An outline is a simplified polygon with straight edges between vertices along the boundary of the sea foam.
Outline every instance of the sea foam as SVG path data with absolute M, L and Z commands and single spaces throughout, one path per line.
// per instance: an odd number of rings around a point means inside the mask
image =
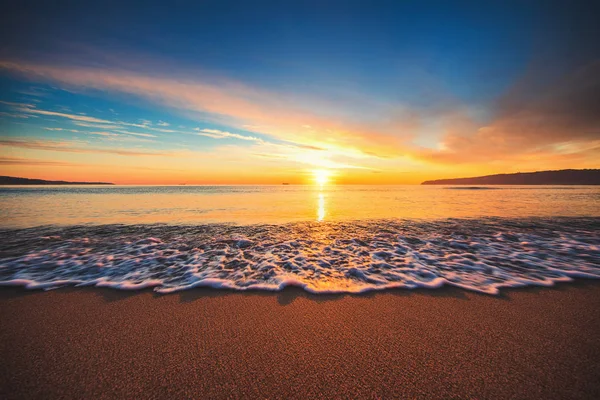
M 240 226 L 219 224 L 198 226 L 184 225 L 117 225 L 50 227 L 2 230 L 0 235 L 3 245 L 0 254 L 0 284 L 49 289 L 70 285 L 108 287 L 131 290 L 153 287 L 156 292 L 166 293 L 202 286 L 240 290 L 256 289 L 276 291 L 288 286 L 299 286 L 312 293 L 354 293 L 391 288 L 435 288 L 448 285 L 495 295 L 500 288 L 533 285 L 548 286 L 577 277 L 600 278 L 600 218 L 515 219 L 485 218 L 481 219 L 450 219 L 431 221 L 407 220 L 381 220 L 342 222 L 310 222 L 281 225 L 262 225 Z

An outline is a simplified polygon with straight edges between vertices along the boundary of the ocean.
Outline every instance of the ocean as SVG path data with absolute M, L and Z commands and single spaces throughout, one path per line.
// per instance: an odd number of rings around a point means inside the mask
M 354 293 L 393 288 L 435 288 L 450 285 L 495 295 L 501 288 L 534 285 L 548 286 L 575 278 L 600 278 L 600 188 L 580 186 L 496 186 L 492 187 L 412 186 L 278 186 L 41 186 L 5 187 L 0 189 L 0 241 L 0 284 L 49 289 L 70 286 L 94 286 L 133 290 L 151 287 L 162 294 L 201 286 L 239 290 L 280 290 L 287 286 L 299 286 L 312 293 Z

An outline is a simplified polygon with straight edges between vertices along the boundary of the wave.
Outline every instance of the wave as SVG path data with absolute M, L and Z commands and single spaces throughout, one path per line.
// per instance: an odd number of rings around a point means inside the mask
M 600 279 L 600 218 L 511 219 L 485 218 L 481 219 L 448 219 L 432 221 L 406 220 L 381 220 L 319 223 L 309 222 L 280 225 L 262 225 L 240 226 L 221 224 L 196 226 L 186 225 L 113 225 L 27 228 L 0 230 L 3 245 L 0 254 L 0 285 L 14 285 L 34 289 L 51 289 L 69 285 L 107 287 L 131 290 L 153 287 L 156 292 L 167 293 L 202 286 L 240 290 L 280 290 L 287 286 L 299 286 L 312 293 L 353 293 L 392 288 L 434 288 L 449 285 L 484 293 L 497 294 L 500 288 L 534 285 L 548 286 L 577 277 Z

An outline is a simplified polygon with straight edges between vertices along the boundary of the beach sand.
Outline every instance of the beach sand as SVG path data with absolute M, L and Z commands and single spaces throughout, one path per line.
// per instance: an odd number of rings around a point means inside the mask
M 1 290 L 0 346 L 2 356 L 0 366 L 1 398 L 337 398 L 600 398 L 600 281 L 580 281 L 549 288 L 506 289 L 501 296 L 488 296 L 451 288 L 413 291 L 397 290 L 354 296 L 313 296 L 293 287 L 278 293 L 253 292 L 245 293 L 207 289 L 192 290 L 170 295 L 157 295 L 150 291 L 130 292 L 93 288 L 63 289 L 46 292 L 7 288 Z

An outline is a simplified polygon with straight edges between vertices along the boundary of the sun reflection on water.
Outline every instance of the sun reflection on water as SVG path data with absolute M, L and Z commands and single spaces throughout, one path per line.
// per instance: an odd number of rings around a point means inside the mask
M 317 221 L 323 221 L 325 217 L 326 212 L 325 209 L 325 199 L 324 195 L 321 191 L 318 196 L 317 218 Z

